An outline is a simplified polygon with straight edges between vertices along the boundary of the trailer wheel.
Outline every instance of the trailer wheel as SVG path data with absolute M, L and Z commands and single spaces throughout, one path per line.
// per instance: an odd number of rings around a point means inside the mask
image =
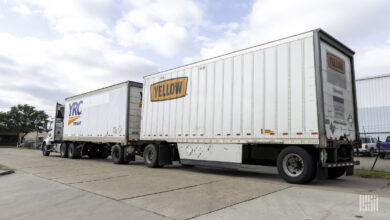
M 124 163 L 123 156 L 123 149 L 122 147 L 118 145 L 114 145 L 112 148 L 112 152 L 111 154 L 113 163 L 118 164 L 122 164 Z
M 277 166 L 279 173 L 284 180 L 290 183 L 299 184 L 303 184 L 308 182 L 314 179 L 315 171 L 315 165 L 313 157 L 309 152 L 302 148 L 294 146 L 290 146 L 282 150 L 282 152 L 278 155 L 277 162 Z
M 50 151 L 47 150 L 47 144 L 46 146 L 45 142 L 43 142 L 42 147 L 42 152 L 43 156 L 49 156 L 50 155 Z
M 159 167 L 158 162 L 158 146 L 153 144 L 148 144 L 150 145 L 147 145 L 144 151 L 143 156 L 145 165 L 150 168 L 155 168 Z
M 369 155 L 369 157 L 374 157 L 374 149 L 372 148 L 370 148 Z
M 60 146 L 60 156 L 63 158 L 67 158 L 68 156 L 68 149 L 67 149 L 68 147 L 66 143 L 62 143 Z
M 79 154 L 77 151 L 77 150 L 74 144 L 72 143 L 71 142 L 68 146 L 68 156 L 70 159 L 74 159 L 79 158 L 80 155 Z
M 336 179 L 340 177 L 345 173 L 346 169 L 346 167 L 336 167 L 332 168 L 328 168 L 328 179 Z

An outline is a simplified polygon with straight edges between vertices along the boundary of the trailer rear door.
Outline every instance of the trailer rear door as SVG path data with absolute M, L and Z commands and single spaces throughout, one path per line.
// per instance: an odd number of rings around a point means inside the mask
M 343 53 L 322 40 L 320 44 L 321 48 L 322 76 L 323 84 L 324 106 L 326 137 L 338 140 L 341 136 L 345 136 L 349 139 L 355 140 L 356 136 L 355 115 L 353 89 L 354 84 L 352 74 L 352 66 L 351 59 Z

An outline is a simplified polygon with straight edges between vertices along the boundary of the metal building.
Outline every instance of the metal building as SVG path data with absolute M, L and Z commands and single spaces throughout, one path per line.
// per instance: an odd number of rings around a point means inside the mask
M 361 136 L 365 135 L 369 135 L 375 137 L 380 137 L 380 141 L 384 141 L 386 137 L 390 135 L 390 74 L 384 75 L 377 76 L 358 79 L 356 81 L 358 112 L 359 124 Z

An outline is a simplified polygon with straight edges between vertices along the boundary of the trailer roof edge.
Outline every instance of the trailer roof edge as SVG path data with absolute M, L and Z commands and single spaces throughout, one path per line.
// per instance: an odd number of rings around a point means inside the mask
M 65 101 L 82 96 L 83 96 L 94 93 L 98 91 L 107 89 L 113 87 L 118 86 L 122 84 L 129 84 L 131 86 L 142 88 L 143 84 L 139 82 L 131 81 L 123 81 L 125 82 L 117 83 L 112 85 L 97 89 L 83 93 L 75 95 L 68 97 L 65 98 Z
M 298 34 L 296 34 L 289 36 L 266 42 L 258 44 L 252 46 L 237 50 L 231 51 L 233 52 L 226 53 L 216 56 L 205 59 L 200 60 L 198 61 L 183 65 L 168 69 L 160 71 L 155 73 L 149 74 L 143 77 L 144 79 L 150 76 L 156 75 L 161 73 L 170 71 L 192 65 L 206 61 L 214 59 L 228 55 L 239 52 L 247 50 L 253 48 L 269 44 L 279 41 L 305 34 L 312 32 L 314 33 L 316 31 L 322 29 L 316 28 L 318 29 L 313 29 L 309 31 L 302 32 Z

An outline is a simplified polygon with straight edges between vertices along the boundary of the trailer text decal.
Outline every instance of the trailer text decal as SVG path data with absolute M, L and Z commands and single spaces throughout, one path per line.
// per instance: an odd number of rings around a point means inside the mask
M 81 116 L 82 112 L 82 108 L 83 102 L 82 100 L 78 102 L 69 103 L 69 111 L 68 126 L 72 124 L 73 122 L 73 125 L 80 125 L 81 123 L 81 121 L 76 122 Z
M 182 77 L 180 78 L 176 78 L 159 82 L 155 83 L 150 86 L 151 100 L 152 101 L 160 101 L 174 99 L 178 98 L 183 97 L 186 95 L 186 91 L 188 78 L 186 77 Z
M 344 74 L 345 72 L 345 61 L 340 58 L 332 54 L 328 53 L 327 54 L 327 58 L 328 66 L 332 69 L 336 71 Z

